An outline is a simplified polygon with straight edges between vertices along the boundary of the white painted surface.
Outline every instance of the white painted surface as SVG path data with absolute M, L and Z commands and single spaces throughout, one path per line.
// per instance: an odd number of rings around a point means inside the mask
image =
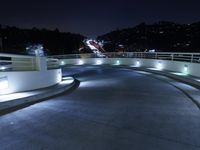
M 2 80 L 0 83 L 0 95 L 27 91 L 44 88 L 47 87 L 54 85 L 60 82 L 62 77 L 62 74 L 61 69 L 57 69 L 47 70 L 47 62 L 45 57 L 35 57 L 32 59 L 36 60 L 36 69 L 32 68 L 29 64 L 30 60 L 25 57 L 26 58 L 18 56 L 12 58 L 13 62 L 12 63 L 12 67 L 13 67 L 12 71 L 6 71 L 0 72 L 0 79 L 7 79 L 7 81 Z M 7 88 L 5 88 L 5 83 L 9 84 L 8 85 Z M 34 69 L 34 71 L 30 70 Z M 20 71 L 17 70 L 20 69 Z
M 8 82 L 8 88 L 6 89 L 4 88 L 0 90 L 0 95 L 5 94 L 19 92 L 26 91 L 43 88 L 51 86 L 56 84 L 60 82 L 62 76 L 61 69 L 59 69 L 47 70 L 46 58 L 44 57 L 37 57 L 36 60 L 36 64 L 38 71 L 20 71 L 4 72 L 0 72 L 0 78 L 7 78 Z M 138 67 L 161 68 L 164 70 L 169 70 L 173 72 L 178 72 L 183 73 L 184 71 L 184 67 L 187 66 L 187 73 L 194 76 L 200 77 L 200 64 L 196 63 L 183 62 L 175 61 L 164 60 L 152 59 L 130 58 L 83 58 L 81 59 L 62 59 L 59 61 L 64 63 L 62 64 L 75 65 L 82 65 L 86 64 L 93 65 L 101 65 L 105 64 L 116 65 L 126 65 Z
M 7 77 L 8 83 L 8 87 L 9 88 L 0 90 L 0 94 L 5 94 L 18 92 L 27 91 L 48 87 L 56 84 L 60 82 L 62 76 L 61 69 L 53 69 L 55 70 L 37 71 L 23 71 L 17 72 L 19 71 L 13 72 L 1 72 L 0 74 L 0 78 L 3 77 Z
M 82 64 L 81 65 L 88 64 L 93 65 L 97 65 L 97 61 L 102 60 L 102 64 L 106 64 L 115 65 L 119 64 L 122 65 L 128 65 L 138 67 L 157 68 L 159 62 L 162 66 L 162 69 L 165 70 L 169 70 L 173 72 L 179 72 L 183 73 L 184 71 L 184 67 L 187 66 L 188 68 L 188 69 L 187 73 L 194 76 L 200 77 L 200 65 L 199 63 L 195 63 L 176 61 L 165 60 L 151 59 L 132 58 L 88 58 L 86 59 L 65 59 L 61 60 L 66 64 L 73 65 L 80 65 L 80 60 L 81 60 Z M 139 66 L 138 64 L 139 61 Z

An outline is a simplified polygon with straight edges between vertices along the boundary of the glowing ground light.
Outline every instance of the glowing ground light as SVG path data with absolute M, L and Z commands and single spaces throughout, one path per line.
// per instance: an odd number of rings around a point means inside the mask
M 64 61 L 61 61 L 61 65 L 64 65 L 65 64 Z
M 5 70 L 7 68 L 3 66 L 2 67 L 1 65 L 0 70 Z
M 186 64 L 184 67 L 184 73 L 188 73 L 188 66 Z
M 7 77 L 0 77 L 0 90 L 3 90 L 8 88 L 9 86 Z
M 78 65 L 83 65 L 84 64 L 83 60 L 79 60 L 78 63 Z
M 139 60 L 136 62 L 136 66 L 139 67 L 140 65 L 140 61 Z
M 102 63 L 102 61 L 101 60 L 97 60 L 96 63 L 97 65 L 101 65 Z
M 116 65 L 120 65 L 120 61 L 118 59 L 116 62 Z
M 162 68 L 163 70 L 163 66 L 161 62 L 158 62 L 157 67 L 157 69 L 161 70 Z

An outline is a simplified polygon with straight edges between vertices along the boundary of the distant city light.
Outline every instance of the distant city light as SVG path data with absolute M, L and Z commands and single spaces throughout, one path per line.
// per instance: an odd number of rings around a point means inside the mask
M 86 42 L 90 49 L 93 50 L 97 50 L 97 48 L 90 43 L 94 41 L 90 39 L 91 40 L 87 40 Z
M 8 86 L 8 81 L 7 77 L 0 77 L 0 90 L 2 90 L 7 89 L 9 85 Z
M 157 51 L 154 49 L 147 51 L 153 53 Z

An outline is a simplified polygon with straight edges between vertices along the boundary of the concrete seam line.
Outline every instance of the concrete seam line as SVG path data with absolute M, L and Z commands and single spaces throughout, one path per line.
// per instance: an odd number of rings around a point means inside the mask
M 161 81 L 165 82 L 174 87 L 178 89 L 179 90 L 191 100 L 198 108 L 200 111 L 200 105 L 196 99 L 195 99 L 191 96 L 189 95 L 191 94 L 189 94 L 184 90 L 177 86 L 163 79 L 160 79 L 151 75 L 148 76 L 152 76 L 150 77 L 154 78 Z M 168 77 L 167 75 L 166 77 Z M 164 75 L 163 74 L 163 76 L 164 76 Z
M 154 76 L 147 74 L 144 75 L 149 76 L 158 80 L 165 82 L 178 89 L 179 90 L 191 100 L 198 108 L 200 111 L 200 103 L 184 90 L 177 86 L 163 79 L 160 79 Z M 160 75 L 165 76 L 174 80 L 187 84 L 196 88 L 197 87 L 193 86 L 194 85 L 189 83 L 191 82 L 188 82 L 184 81 L 179 78 L 176 78 L 166 74 L 158 72 L 153 71 L 149 71 L 145 69 L 137 69 L 139 70 L 149 72 L 151 73 Z

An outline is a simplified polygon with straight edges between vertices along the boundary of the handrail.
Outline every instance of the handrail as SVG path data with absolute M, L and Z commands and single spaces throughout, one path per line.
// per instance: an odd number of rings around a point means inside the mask
M 194 63 L 200 63 L 200 53 L 185 53 L 167 52 L 112 52 L 108 53 L 96 54 L 92 53 L 82 54 L 77 54 L 59 55 L 50 56 L 47 58 L 65 59 L 90 58 L 135 58 L 152 59 L 164 60 L 177 61 L 182 61 Z
M 0 53 L 0 71 L 34 71 L 38 69 L 36 57 L 32 56 L 20 55 L 12 54 L 8 54 Z
M 47 63 L 47 69 L 55 69 L 59 68 L 59 59 L 49 58 L 46 59 Z
M 58 59 L 42 57 L 30 56 L 23 55 L 9 54 L 0 53 L 0 72 L 5 71 L 38 71 L 40 68 L 40 59 L 46 59 L 46 64 L 45 64 L 47 69 L 58 69 L 59 67 L 59 61 Z
M 60 55 L 48 56 L 46 60 L 47 65 L 47 69 L 52 69 L 59 68 L 60 61 L 58 60 L 63 59 L 76 59 L 97 58 L 132 58 L 151 59 L 164 60 L 177 61 L 181 61 L 195 63 L 200 63 L 200 53 L 181 53 L 169 52 L 171 53 L 165 52 L 116 52 L 112 52 L 108 53 L 96 54 L 92 53 L 82 54 L 78 54 Z M 38 70 L 39 66 L 38 62 L 37 61 L 37 57 L 31 56 L 22 55 L 10 54 L 4 54 L 0 53 L 0 71 L 7 71 L 5 70 L 12 71 L 29 71 Z
M 0 53 L 0 57 L 9 57 L 22 58 L 22 57 L 25 58 L 33 58 L 34 56 L 21 55 L 20 53 L 20 55 L 16 54 L 2 53 Z

